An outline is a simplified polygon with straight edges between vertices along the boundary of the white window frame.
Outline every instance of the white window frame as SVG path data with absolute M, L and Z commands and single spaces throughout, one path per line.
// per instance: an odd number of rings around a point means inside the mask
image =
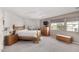
M 66 31 L 70 31 L 70 32 L 79 32 L 79 21 L 68 21 L 68 22 L 66 22 Z M 70 27 L 73 28 L 71 30 L 68 30 L 67 28 L 68 28 L 68 25 L 73 26 L 72 24 L 74 24 L 74 22 L 77 22 L 78 24 L 77 24 L 78 28 L 76 30 L 78 30 L 76 31 L 74 30 L 74 27 Z M 71 24 L 68 24 L 70 22 Z M 73 30 L 72 30 L 73 29 Z
M 57 22 L 55 23 L 51 23 L 51 27 L 54 25 L 57 27 L 58 24 L 63 24 L 63 26 L 65 26 L 65 23 L 63 22 Z M 65 27 L 63 27 L 61 28 L 54 28 L 56 29 L 50 28 L 53 30 L 64 30 Z

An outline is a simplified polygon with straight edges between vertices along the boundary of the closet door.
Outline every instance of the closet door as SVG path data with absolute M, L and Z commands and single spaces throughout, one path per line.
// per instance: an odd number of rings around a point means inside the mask
M 2 15 L 3 17 L 2 10 L 0 10 L 0 51 L 2 51 L 4 43 L 3 45 L 3 41 L 4 39 L 3 36 L 3 19 Z

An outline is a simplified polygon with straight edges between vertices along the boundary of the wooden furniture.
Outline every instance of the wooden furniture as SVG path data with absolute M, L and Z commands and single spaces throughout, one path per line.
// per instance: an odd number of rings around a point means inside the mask
M 13 34 L 11 34 L 5 37 L 6 38 L 5 41 L 5 45 L 11 45 L 17 42 L 18 40 L 18 36 Z
M 19 26 L 13 25 L 13 29 L 18 36 L 18 39 L 20 40 L 24 40 L 28 41 L 26 40 L 33 41 L 35 43 L 39 43 L 41 34 L 40 31 L 41 30 L 29 30 L 25 29 L 25 26 Z M 24 33 L 26 34 L 23 34 Z M 29 36 L 29 34 L 30 34 L 30 35 Z M 32 34 L 33 34 L 33 35 L 32 36 Z
M 41 36 L 39 32 L 37 32 L 36 35 L 38 37 L 30 36 L 18 36 L 19 41 L 20 40 L 29 41 L 33 41 L 33 43 L 39 43 L 40 39 L 40 35 Z
M 61 35 L 56 35 L 56 39 L 67 43 L 72 43 L 73 41 L 72 37 L 71 36 Z
M 42 27 L 41 30 L 41 34 L 44 36 L 49 36 L 50 35 L 49 28 L 50 27 Z

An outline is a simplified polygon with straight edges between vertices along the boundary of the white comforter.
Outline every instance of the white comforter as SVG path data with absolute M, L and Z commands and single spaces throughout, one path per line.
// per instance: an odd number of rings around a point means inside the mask
M 18 36 L 30 36 L 37 37 L 37 31 L 39 35 L 40 33 L 40 31 L 38 30 L 18 30 L 20 31 L 16 31 L 16 34 L 18 34 Z

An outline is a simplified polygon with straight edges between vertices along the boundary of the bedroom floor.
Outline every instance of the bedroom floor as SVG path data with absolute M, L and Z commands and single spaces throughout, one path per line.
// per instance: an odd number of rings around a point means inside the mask
M 11 46 L 5 46 L 3 50 L 3 52 L 79 52 L 79 45 L 75 44 L 68 44 L 58 41 L 55 39 L 51 37 L 41 37 L 41 40 L 39 44 L 35 44 L 31 41 L 20 41 Z

